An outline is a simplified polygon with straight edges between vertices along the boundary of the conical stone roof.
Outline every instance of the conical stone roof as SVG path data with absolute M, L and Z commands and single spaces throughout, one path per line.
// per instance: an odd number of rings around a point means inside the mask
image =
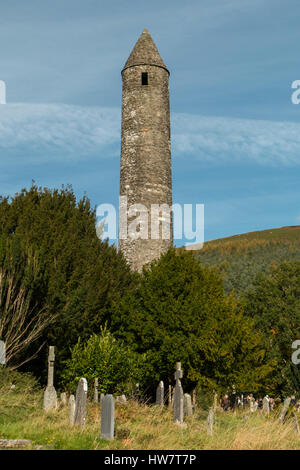
M 145 28 L 140 37 L 134 47 L 123 69 L 124 70 L 127 68 L 138 65 L 153 65 L 165 68 L 168 72 L 168 70 L 160 55 L 156 46 L 150 34 Z

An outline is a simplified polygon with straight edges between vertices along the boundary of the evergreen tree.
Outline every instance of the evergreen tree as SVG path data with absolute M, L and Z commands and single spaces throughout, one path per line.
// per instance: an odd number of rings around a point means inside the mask
M 238 391 L 257 390 L 271 369 L 270 364 L 264 364 L 264 352 L 260 345 L 260 337 L 254 330 L 250 319 L 244 316 L 241 305 L 233 295 L 225 296 L 223 282 L 215 269 L 201 266 L 191 252 L 178 252 L 172 248 L 158 260 L 154 261 L 148 269 L 144 268 L 140 281 L 114 308 L 112 316 L 112 327 L 117 335 L 133 345 L 138 352 L 145 354 L 147 359 L 144 374 L 144 382 L 149 388 L 160 379 L 173 383 L 175 362 L 181 361 L 184 372 L 184 382 L 189 389 L 196 384 L 212 389 L 225 389 L 234 385 Z

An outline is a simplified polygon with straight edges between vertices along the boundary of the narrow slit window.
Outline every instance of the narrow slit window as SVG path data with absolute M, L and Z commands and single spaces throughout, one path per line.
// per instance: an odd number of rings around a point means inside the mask
M 148 85 L 148 73 L 146 72 L 142 72 L 141 77 L 142 86 L 143 85 Z

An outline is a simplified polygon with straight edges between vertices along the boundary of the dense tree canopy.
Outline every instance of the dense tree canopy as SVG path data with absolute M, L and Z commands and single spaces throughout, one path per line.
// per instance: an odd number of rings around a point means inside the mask
M 272 387 L 273 391 L 284 394 L 297 391 L 299 394 L 300 384 L 300 378 L 299 369 L 293 365 L 291 357 L 293 352 L 292 345 L 293 342 L 300 339 L 300 261 L 292 263 L 285 262 L 277 266 L 273 265 L 268 274 L 259 274 L 254 282 L 254 286 L 245 296 L 246 305 L 245 311 L 248 316 L 254 319 L 256 327 L 262 334 L 263 340 L 263 344 L 266 350 L 266 358 L 276 360 L 277 365 L 272 374 Z
M 33 185 L 29 190 L 23 190 L 11 199 L 0 198 L 0 234 L 3 238 L 20 239 L 22 243 L 38 254 L 40 269 L 39 278 L 35 280 L 32 302 L 42 308 L 46 308 L 49 314 L 55 313 L 57 317 L 55 326 L 47 330 L 47 342 L 56 346 L 56 371 L 59 372 L 60 361 L 69 356 L 69 348 L 77 342 L 78 337 L 87 338 L 94 332 L 100 333 L 100 326 L 110 317 L 111 303 L 121 297 L 131 283 L 133 276 L 122 255 L 118 253 L 115 247 L 99 240 L 95 230 L 96 216 L 86 196 L 77 202 L 71 187 L 53 190 L 39 188 Z
M 144 379 L 149 387 L 161 379 L 173 382 L 175 362 L 181 361 L 185 374 L 185 382 L 188 387 L 198 383 L 204 387 L 217 389 L 235 386 L 237 390 L 257 390 L 270 370 L 270 365 L 264 363 L 264 352 L 260 346 L 260 336 L 252 329 L 252 321 L 244 316 L 240 304 L 233 295 L 225 296 L 222 280 L 214 269 L 201 266 L 190 251 L 177 253 L 172 248 L 158 260 L 152 263 L 149 269 L 145 269 L 139 284 L 114 307 L 111 326 L 118 336 L 133 344 L 140 353 L 146 354 L 148 366 L 145 370 Z

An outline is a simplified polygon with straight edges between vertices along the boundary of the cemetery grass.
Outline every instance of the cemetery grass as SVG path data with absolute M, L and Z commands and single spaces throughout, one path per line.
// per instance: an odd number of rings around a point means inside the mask
M 300 435 L 295 434 L 292 421 L 282 424 L 277 422 L 276 416 L 265 417 L 259 412 L 251 414 L 243 412 L 236 413 L 216 411 L 216 416 L 213 435 L 208 435 L 206 429 L 207 410 L 196 409 L 194 416 L 185 419 L 186 426 L 179 426 L 173 423 L 173 416 L 170 409 L 130 400 L 124 405 L 116 403 L 115 428 L 115 439 L 111 441 L 100 440 L 100 410 L 99 405 L 88 401 L 88 407 L 86 423 L 84 429 L 70 428 L 68 424 L 68 407 L 60 405 L 58 409 L 48 413 L 42 410 L 43 391 L 25 375 L 21 382 L 16 383 L 0 381 L 0 439 L 29 439 L 32 443 L 31 448 L 37 445 L 47 450 L 161 450 L 215 450 L 219 449 L 232 450 L 261 450 L 300 449 Z

